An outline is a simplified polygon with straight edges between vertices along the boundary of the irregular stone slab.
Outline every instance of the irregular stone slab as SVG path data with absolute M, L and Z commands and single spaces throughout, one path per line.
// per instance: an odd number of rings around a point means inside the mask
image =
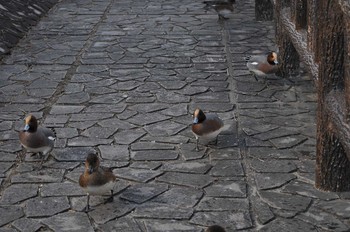
M 44 170 L 21 173 L 14 175 L 11 179 L 11 183 L 43 183 L 60 182 L 62 181 L 65 170 L 57 169 L 44 169 Z
M 181 131 L 187 128 L 187 126 L 176 122 L 170 121 L 162 121 L 164 122 L 159 122 L 154 124 L 148 125 L 144 127 L 145 129 L 150 135 L 155 136 L 170 136 L 175 135 Z
M 59 161 L 85 161 L 88 154 L 91 153 L 95 153 L 97 152 L 93 149 L 88 147 L 74 147 L 74 148 L 54 149 L 53 156 Z
M 261 231 L 267 232 L 274 231 L 293 232 L 297 231 L 314 232 L 318 230 L 312 225 L 301 220 L 295 219 L 287 219 L 285 218 L 281 219 L 279 218 L 267 224 L 258 230 Z
M 215 147 L 221 149 L 226 148 L 237 147 L 238 145 L 238 139 L 236 135 L 232 135 L 220 134 L 217 138 L 217 144 L 212 147 Z
M 336 215 L 342 218 L 346 219 L 350 218 L 349 212 L 350 210 L 350 203 L 348 200 L 344 200 L 340 199 L 339 200 L 329 201 L 321 201 L 316 203 L 315 206 L 316 207 L 323 210 L 328 212 L 334 215 Z
M 20 218 L 12 223 L 12 227 L 13 225 L 14 227 L 22 232 L 38 231 L 42 226 L 43 228 L 43 224 L 40 223 L 39 220 L 37 220 L 29 218 Z
M 68 139 L 68 146 L 75 147 L 93 147 L 98 145 L 109 144 L 110 144 L 114 141 L 111 139 L 100 139 L 96 138 L 78 137 L 74 137 L 76 138 Z
M 153 170 L 157 169 L 162 165 L 161 162 L 149 162 L 135 161 L 137 162 L 133 162 L 129 167 L 131 168 L 140 169 L 144 169 Z
M 133 160 L 142 161 L 153 161 L 170 160 L 174 160 L 178 158 L 178 151 L 166 150 L 148 150 L 144 151 L 139 151 L 131 152 L 131 157 Z
M 203 192 L 204 191 L 193 188 L 183 187 L 174 187 L 151 200 L 151 202 L 160 203 L 168 205 L 172 205 L 178 207 L 192 207 L 197 204 L 197 203 L 201 198 L 203 196 Z
M 68 182 L 64 183 L 52 183 L 43 185 L 42 189 L 41 190 L 41 196 L 43 197 L 62 196 L 78 196 L 85 195 L 85 193 L 80 187 L 77 183 L 71 183 Z
M 209 164 L 201 162 L 182 162 L 170 163 L 168 162 L 164 164 L 163 165 L 161 169 L 165 171 L 172 171 L 179 172 L 190 173 L 205 174 L 212 166 Z
M 107 232 L 113 231 L 134 232 L 142 232 L 137 223 L 134 219 L 130 218 L 122 217 L 108 222 L 105 224 L 100 225 L 98 228 L 100 231 Z
M 136 126 L 126 121 L 121 120 L 117 118 L 111 118 L 113 119 L 109 119 L 103 120 L 98 122 L 99 125 L 103 127 L 109 127 L 118 128 L 124 130 L 129 130 L 135 128 Z
M 94 97 L 91 98 L 90 102 L 94 103 L 109 104 L 117 104 L 124 100 L 124 96 L 123 96 L 119 93 L 113 93 L 109 94 L 106 94 Z
M 177 94 L 176 92 L 168 91 L 166 92 L 161 92 L 156 94 L 157 98 L 158 101 L 161 102 L 172 104 L 188 102 L 190 102 L 190 97 L 188 96 Z
M 131 150 L 135 151 L 140 150 L 172 150 L 176 148 L 174 147 L 176 146 L 163 143 L 149 142 L 136 142 L 138 143 L 133 143 L 131 146 Z
M 219 149 L 213 149 L 209 151 L 209 155 L 212 161 L 213 160 L 223 160 L 240 159 L 241 157 L 240 152 L 238 148 L 230 148 L 226 149 L 222 149 L 218 150 Z
M 123 199 L 140 204 L 149 200 L 159 195 L 168 190 L 168 186 L 169 185 L 160 183 L 161 184 L 155 184 L 150 183 L 146 184 L 136 184 L 130 187 L 122 193 L 120 197 Z
M 125 120 L 130 118 L 138 114 L 137 113 L 136 111 L 131 111 L 133 110 L 126 109 L 125 111 L 117 115 L 118 118 L 122 120 Z
M 166 220 L 143 220 L 145 225 L 147 229 L 147 231 L 158 232 L 165 232 L 163 231 L 172 232 L 180 232 L 178 231 L 185 232 L 201 232 L 203 228 L 187 223 L 182 221 Z
M 90 137 L 91 138 L 95 138 L 106 139 L 113 135 L 118 129 L 119 128 L 108 127 L 110 128 L 104 127 L 91 127 L 81 133 L 82 136 Z
M 102 112 L 107 113 L 115 113 L 119 114 L 123 112 L 126 108 L 126 105 L 122 103 L 120 104 L 94 104 L 90 106 L 86 107 L 85 112 L 102 113 Z
M 264 190 L 276 188 L 280 187 L 284 185 L 292 180 L 296 178 L 296 176 L 292 174 L 286 173 L 256 173 L 255 175 L 255 179 L 257 186 L 258 189 L 260 190 Z
M 242 181 L 220 181 L 216 182 L 212 185 L 206 188 L 205 187 L 206 196 L 215 197 L 241 197 L 245 198 L 247 195 L 246 183 Z
M 0 162 L 0 174 L 4 174 L 12 167 L 14 163 L 10 162 Z
M 251 168 L 257 172 L 262 172 L 260 173 L 267 172 L 285 173 L 289 173 L 297 170 L 297 168 L 293 161 L 287 160 L 263 160 L 255 159 L 251 161 Z
M 1 214 L 0 221 L 0 227 L 7 224 L 8 223 L 22 217 L 24 214 L 22 207 L 18 206 L 4 206 L 0 205 L 0 216 Z
M 191 208 L 182 208 L 172 205 L 174 206 L 169 206 L 164 204 L 158 203 L 147 203 L 137 207 L 136 206 L 136 210 L 133 212 L 133 216 L 137 218 L 146 218 L 165 219 L 169 219 L 182 220 L 187 219 L 187 220 L 191 217 L 193 213 L 193 209 Z
M 291 148 L 296 146 L 306 141 L 308 138 L 302 135 L 292 135 L 294 136 L 289 136 L 281 138 L 272 139 L 270 140 L 271 142 L 276 148 L 281 149 Z
M 94 125 L 97 122 L 91 121 L 87 121 L 83 122 L 71 122 L 69 123 L 69 127 L 75 128 L 77 129 L 84 130 Z
M 214 167 L 211 169 L 210 174 L 213 176 L 221 176 L 225 177 L 240 176 L 244 176 L 245 174 L 243 169 L 242 164 L 239 160 L 224 160 L 222 161 L 218 161 L 214 163 Z
M 184 81 L 160 81 L 158 82 L 164 89 L 171 90 L 176 90 L 181 89 L 185 86 L 186 86 L 187 83 Z
M 132 110 L 136 111 L 140 113 L 150 113 L 162 110 L 168 108 L 168 104 L 160 103 L 150 103 L 146 104 L 136 104 L 129 107 L 128 108 Z
M 0 151 L 5 152 L 18 152 L 22 150 L 22 148 L 20 144 L 17 140 L 10 140 L 6 141 L 3 141 L 0 145 Z
M 296 195 L 292 195 L 273 192 L 264 191 L 260 191 L 259 194 L 263 201 L 264 201 L 271 207 L 278 209 L 284 210 L 301 212 L 307 209 L 311 201 L 311 199 L 309 198 Z
M 122 145 L 101 145 L 97 147 L 100 150 L 101 156 L 103 159 L 121 161 L 129 161 L 129 153 L 128 146 Z
M 197 151 L 195 149 L 195 144 L 189 144 L 185 143 L 187 144 L 181 144 L 180 146 L 180 150 L 182 155 L 186 161 L 195 160 L 203 158 L 205 154 L 206 150 L 207 149 L 201 149 L 201 146 L 200 149 L 201 150 Z
M 73 138 L 79 135 L 79 133 L 77 129 L 75 128 L 55 128 L 55 130 L 57 138 Z
M 58 104 L 81 104 L 85 102 L 89 101 L 90 97 L 88 93 L 84 92 L 78 92 L 80 93 L 66 94 L 60 97 L 59 98 L 57 101 Z
M 314 208 L 315 207 L 311 207 L 308 211 L 300 214 L 295 217 L 306 222 L 321 228 L 325 230 L 334 231 L 349 231 L 349 224 L 345 224 L 342 222 L 337 218 L 332 215 Z
M 51 229 L 55 231 L 89 231 L 93 232 L 94 230 L 91 224 L 87 215 L 87 214 L 79 212 L 66 212 L 54 216 L 49 218 L 43 219 L 41 223 L 45 224 Z
M 175 105 L 170 107 L 167 109 L 161 111 L 162 114 L 174 117 L 182 116 L 183 115 L 187 115 L 187 104 L 175 104 Z
M 266 148 L 260 147 L 258 148 L 249 148 L 249 157 L 250 157 L 258 159 L 298 159 L 297 152 L 290 150 L 279 150 L 271 148 Z
M 91 218 L 98 224 L 103 224 L 116 218 L 120 217 L 129 213 L 134 210 L 135 206 L 135 204 L 125 201 L 121 200 L 120 198 L 116 199 L 112 202 L 96 206 L 94 210 L 88 213 Z
M 14 204 L 33 197 L 37 196 L 38 192 L 38 185 L 34 184 L 13 184 L 6 188 L 3 193 L 2 197 L 1 204 Z
M 187 86 L 181 90 L 177 90 L 176 92 L 184 95 L 188 95 L 191 96 L 206 92 L 209 88 L 204 86 Z
M 211 225 L 217 224 L 222 226 L 223 227 L 228 231 L 233 231 L 243 229 L 247 229 L 253 226 L 251 219 L 251 218 L 248 212 L 244 212 L 226 211 L 217 212 L 213 211 L 215 212 L 196 212 L 190 221 L 191 223 L 201 225 L 207 227 Z
M 339 198 L 337 194 L 338 193 L 331 192 L 327 192 L 321 191 L 315 188 L 313 184 L 310 184 L 299 181 L 294 181 L 289 184 L 285 186 L 282 190 L 283 193 L 297 194 L 308 197 L 325 200 L 331 200 Z M 333 206 L 336 208 L 336 205 Z M 335 204 L 333 200 L 332 202 Z
M 64 211 L 70 209 L 70 205 L 67 197 L 47 197 L 43 198 L 41 197 L 37 197 L 27 201 L 25 210 L 28 217 L 46 217 L 51 216 Z
M 53 105 L 51 108 L 50 114 L 54 114 L 52 115 L 58 114 L 62 114 L 66 115 L 67 114 L 71 114 L 80 113 L 85 107 L 86 106 L 72 105 Z
M 129 130 L 121 131 L 117 132 L 115 136 L 114 137 L 115 142 L 118 144 L 123 144 L 127 145 L 132 143 L 134 142 L 146 134 L 146 132 L 142 129 L 137 129 L 135 130 Z
M 142 169 L 122 168 L 119 169 L 115 169 L 113 172 L 116 176 L 121 178 L 145 183 L 155 178 L 163 173 L 164 172 L 151 170 Z
M 273 213 L 268 205 L 263 202 L 262 201 L 259 197 L 252 197 L 251 199 L 253 210 L 256 215 L 259 222 L 264 225 L 274 219 L 275 217 L 274 213 Z
M 246 199 L 226 198 L 205 197 L 199 202 L 199 203 L 196 207 L 197 212 L 198 211 L 238 211 L 249 212 L 249 201 Z
M 289 130 L 285 128 L 280 127 L 272 130 L 255 135 L 254 138 L 259 139 L 265 141 L 272 139 L 284 137 L 294 135 L 300 134 L 297 131 Z
M 171 118 L 171 117 L 155 112 L 156 113 L 153 113 L 139 114 L 128 120 L 129 122 L 134 124 L 137 125 L 143 126 L 158 122 L 167 120 Z
M 169 143 L 177 145 L 180 144 L 184 144 L 188 143 L 189 139 L 188 137 L 180 135 L 178 135 L 167 137 L 162 137 L 146 135 L 139 140 L 142 141 L 156 142 L 163 143 Z
M 213 182 L 213 178 L 207 175 L 197 174 L 182 173 L 174 172 L 168 172 L 158 178 L 157 177 L 157 181 L 165 182 L 167 183 L 181 185 L 198 188 L 203 188 Z

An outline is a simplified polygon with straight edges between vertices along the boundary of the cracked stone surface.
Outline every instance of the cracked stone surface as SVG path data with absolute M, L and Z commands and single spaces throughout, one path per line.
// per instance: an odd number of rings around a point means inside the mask
M 232 17 L 224 22 L 219 21 L 215 11 L 206 11 L 201 0 L 165 1 L 153 1 L 88 0 L 50 1 L 55 3 L 49 13 L 35 24 L 2 60 L 0 70 L 0 231 L 85 231 L 176 232 L 180 231 L 203 232 L 208 225 L 220 224 L 228 231 L 346 231 L 350 230 L 349 215 L 349 193 L 330 193 L 317 190 L 314 186 L 316 131 L 316 94 L 313 81 L 302 69 L 297 76 L 286 77 L 270 76 L 257 82 L 245 67 L 244 56 L 264 53 L 270 50 L 276 50 L 274 22 L 255 21 L 254 1 L 236 1 Z M 107 196 L 91 196 L 90 203 L 93 210 L 86 214 L 81 211 L 86 203 L 86 195 L 78 185 L 78 180 L 84 169 L 84 161 L 90 152 L 99 154 L 102 165 L 112 169 L 118 180 L 114 188 L 113 202 L 103 204 Z M 28 112 L 36 115 L 41 125 L 55 129 L 57 138 L 53 149 L 44 164 L 42 170 L 37 170 L 40 161 L 29 154 L 24 155 L 17 136 L 18 131 L 23 128 L 23 119 Z M 192 115 L 196 107 L 218 114 L 229 127 L 217 137 L 217 144 L 200 140 L 200 152 L 195 150 L 195 137 L 191 131 Z M 38 1 L 32 12 L 38 10 L 45 1 Z M 4 3 L 0 7 L 9 8 L 9 3 Z

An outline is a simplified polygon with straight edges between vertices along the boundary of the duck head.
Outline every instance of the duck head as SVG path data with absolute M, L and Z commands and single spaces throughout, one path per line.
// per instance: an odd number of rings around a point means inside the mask
M 100 163 L 99 159 L 97 155 L 93 153 L 89 153 L 86 160 L 85 164 L 86 170 L 87 170 L 89 174 L 91 174 L 96 170 L 97 170 L 100 164 Z
M 193 124 L 197 124 L 203 122 L 206 118 L 205 114 L 204 113 L 201 109 L 197 108 L 194 112 L 193 117 Z
M 29 114 L 31 115 L 28 115 L 25 119 L 25 124 L 24 131 L 33 132 L 35 132 L 37 130 L 38 124 L 37 120 L 34 115 Z
M 272 51 L 268 53 L 267 58 L 268 63 L 272 65 L 278 65 L 277 57 L 277 53 L 273 51 Z

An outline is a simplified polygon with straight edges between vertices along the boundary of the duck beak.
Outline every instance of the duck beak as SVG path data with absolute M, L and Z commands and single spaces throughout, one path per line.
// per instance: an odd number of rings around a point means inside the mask
M 276 60 L 274 61 L 275 65 L 278 65 L 278 61 Z
M 198 122 L 198 118 L 196 116 L 193 121 L 193 124 L 197 124 Z
M 24 131 L 28 131 L 30 127 L 29 126 L 27 123 L 24 128 Z

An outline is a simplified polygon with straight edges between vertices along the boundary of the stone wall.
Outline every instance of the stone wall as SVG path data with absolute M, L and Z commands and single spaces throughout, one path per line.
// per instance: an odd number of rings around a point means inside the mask
M 1 1 L 0 4 L 0 61 L 5 55 L 10 53 L 12 47 L 14 47 L 18 42 L 26 33 L 29 29 L 39 21 L 41 17 L 45 15 L 52 6 L 58 2 L 58 0 L 12 0 L 10 1 Z

